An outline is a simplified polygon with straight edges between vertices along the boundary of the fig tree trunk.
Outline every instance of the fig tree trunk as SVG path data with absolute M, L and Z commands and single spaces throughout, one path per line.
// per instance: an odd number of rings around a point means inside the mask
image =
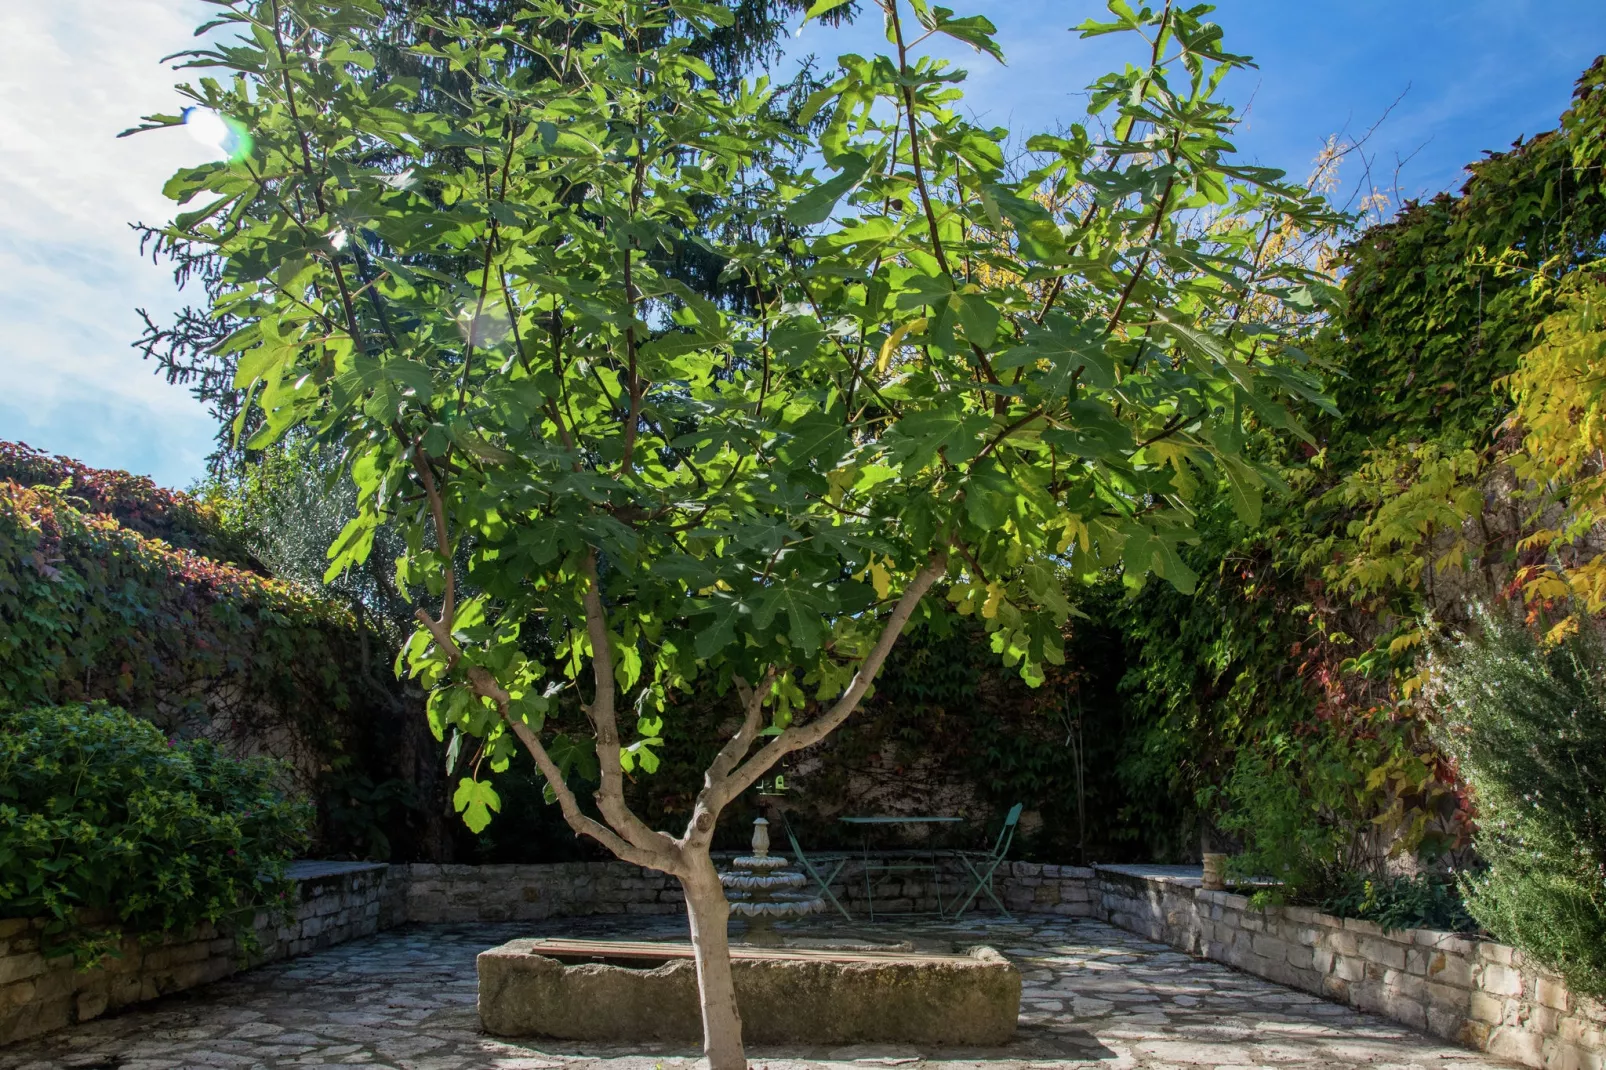
M 730 908 L 707 848 L 686 850 L 686 868 L 680 878 L 685 893 L 691 938 L 694 952 L 704 1033 L 704 1051 L 709 1063 L 709 1070 L 745 1070 L 746 1062 L 742 1036 L 742 1026 L 735 994 L 728 936 Z

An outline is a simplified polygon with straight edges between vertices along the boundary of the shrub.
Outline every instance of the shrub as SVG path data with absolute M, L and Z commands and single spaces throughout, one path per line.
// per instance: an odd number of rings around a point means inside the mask
M 1371 878 L 1355 872 L 1343 880 L 1339 889 L 1320 902 L 1319 906 L 1326 913 L 1372 921 L 1389 930 L 1424 929 L 1457 932 L 1477 932 L 1478 924 L 1468 912 L 1459 885 L 1453 878 L 1425 873 L 1411 877 Z
M 1606 997 L 1606 739 L 1606 642 L 1597 625 L 1588 625 L 1560 643 L 1542 646 L 1524 623 L 1506 610 L 1484 607 L 1474 615 L 1480 632 L 1441 646 L 1434 654 L 1434 695 L 1443 711 L 1441 745 L 1456 758 L 1478 806 L 1479 822 L 1474 842 L 1488 869 L 1465 880 L 1470 913 L 1496 937 L 1524 950 L 1535 961 L 1561 974 L 1576 992 Z
M 232 759 L 207 740 L 172 742 L 148 722 L 117 708 L 99 703 L 0 712 L 0 917 L 46 917 L 53 950 L 93 959 L 107 949 L 109 934 L 88 923 L 97 916 L 114 918 L 127 930 L 145 935 L 183 929 L 207 920 L 227 927 L 282 899 L 284 865 L 305 842 L 311 807 L 284 790 L 284 766 L 268 759 Z M 252 930 L 247 923 L 235 929 L 249 942 Z

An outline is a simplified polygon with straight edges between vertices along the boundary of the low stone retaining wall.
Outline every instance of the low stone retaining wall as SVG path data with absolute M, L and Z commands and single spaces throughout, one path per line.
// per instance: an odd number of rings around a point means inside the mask
M 602 914 L 661 914 L 682 912 L 684 899 L 677 879 L 623 862 L 574 862 L 518 865 L 445 865 L 418 863 L 392 866 L 392 883 L 400 885 L 401 920 L 418 923 L 535 920 L 551 917 Z
M 418 923 L 535 920 L 551 917 L 602 914 L 658 914 L 682 912 L 684 899 L 677 880 L 664 874 L 620 862 L 579 862 L 519 865 L 396 865 L 392 869 L 387 918 Z M 995 875 L 994 889 L 1011 911 L 1090 918 L 1094 914 L 1093 869 L 1014 861 L 1001 866 Z M 929 875 L 914 873 L 876 880 L 873 900 L 878 912 L 936 912 L 939 901 L 946 907 L 971 889 L 968 876 L 956 862 L 944 863 L 933 881 Z M 870 899 L 860 868 L 851 860 L 831 886 L 839 901 L 853 914 L 868 914 Z M 985 897 L 979 896 L 973 909 L 992 910 Z
M 1190 953 L 1353 1006 L 1541 1070 L 1606 1070 L 1606 1005 L 1570 993 L 1560 979 L 1526 962 L 1520 952 L 1496 943 L 1426 930 L 1386 932 L 1374 923 L 1340 919 L 1297 907 L 1253 909 L 1245 896 L 1201 890 L 1198 867 L 1126 866 L 1074 867 L 1012 862 L 998 868 L 994 889 L 1013 913 L 1097 918 Z M 225 977 L 244 966 L 290 957 L 403 923 L 535 920 L 563 915 L 680 913 L 684 908 L 678 881 L 619 861 L 498 866 L 301 863 L 294 868 L 298 900 L 294 922 L 280 926 L 256 920 L 261 950 L 246 963 L 232 939 L 207 927 L 151 944 L 125 940 L 122 956 L 90 971 L 75 971 L 68 959 L 45 960 L 39 953 L 40 921 L 0 919 L 0 1044 L 93 1018 L 109 1010 Z M 936 881 L 914 875 L 877 884 L 877 911 L 934 910 L 970 886 L 956 865 L 939 871 Z M 855 917 L 867 911 L 865 884 L 851 861 L 832 887 Z
M 374 864 L 299 863 L 290 872 L 297 885 L 297 904 L 293 920 L 281 925 L 260 914 L 255 923 L 260 950 L 246 961 L 232 936 L 219 934 L 211 925 L 146 944 L 130 937 L 121 942 L 120 955 L 90 970 L 75 970 L 71 957 L 44 958 L 40 951 L 41 919 L 0 919 L 0 1045 L 94 1018 L 121 1007 L 220 979 L 246 966 L 286 958 L 376 932 L 380 927 L 387 866 Z
M 1606 1066 L 1606 1005 L 1570 993 L 1561 979 L 1526 962 L 1521 952 L 1495 942 L 1429 930 L 1386 931 L 1374 923 L 1336 917 L 1297 907 L 1252 908 L 1246 896 L 1200 889 L 1197 868 L 1098 866 L 1098 916 L 1154 940 L 1385 1017 L 1459 1043 L 1544 1070 L 1603 1070 Z

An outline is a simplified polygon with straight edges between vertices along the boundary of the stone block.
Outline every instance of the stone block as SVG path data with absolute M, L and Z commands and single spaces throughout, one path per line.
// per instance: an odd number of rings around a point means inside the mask
M 1426 1028 L 1429 1033 L 1446 1040 L 1459 1041 L 1467 1023 L 1464 1016 L 1453 1011 L 1437 1007 L 1430 1003 L 1427 1010 L 1427 1021 Z
M 1499 1026 L 1506 1018 L 1506 1002 L 1483 991 L 1474 991 L 1470 993 L 1468 1004 L 1470 1018 L 1491 1026 Z
M 1480 1051 L 1486 1050 L 1491 1027 L 1485 1023 L 1469 1019 L 1464 1022 L 1454 1039 L 1463 1046 Z
M 1523 989 L 1521 974 L 1513 968 L 1493 962 L 1485 963 L 1477 984 L 1484 991 L 1497 996 L 1519 996 Z
M 8 940 L 27 932 L 31 926 L 31 920 L 26 918 L 6 918 L 0 920 L 0 940 Z
M 1367 960 L 1393 970 L 1404 970 L 1406 966 L 1405 946 L 1381 938 L 1363 936 L 1360 941 L 1359 954 Z M 1350 919 L 1346 919 L 1346 929 L 1348 927 Z
M 1289 948 L 1288 942 L 1274 936 L 1263 934 L 1257 934 L 1253 939 L 1251 947 L 1255 953 L 1271 961 L 1278 962 L 1286 961 Z
M 1421 1002 L 1427 998 L 1427 985 L 1423 979 L 1401 971 L 1386 971 L 1382 981 L 1384 991 L 1390 999 L 1400 999 Z
M 1539 975 L 1534 986 L 1534 998 L 1542 1005 L 1563 1012 L 1571 1010 L 1571 994 L 1565 984 L 1558 978 L 1547 975 Z
M 1606 1063 L 1606 1051 L 1590 1051 L 1572 1043 L 1557 1042 L 1545 1046 L 1544 1070 L 1600 1070 Z
M 1472 961 L 1468 957 L 1447 951 L 1435 951 L 1428 965 L 1428 978 L 1436 983 L 1450 985 L 1464 989 L 1470 989 L 1474 986 Z
M 36 977 L 45 972 L 47 968 L 46 960 L 38 952 L 27 952 L 19 954 L 11 954 L 0 958 L 0 985 Z
M 0 1016 L 0 1045 L 65 1027 L 70 1024 L 71 1006 L 67 1000 L 57 1000 L 52 1002 L 31 1004 L 9 1015 Z
M 110 996 L 110 986 L 108 980 L 103 975 L 96 979 L 98 983 L 93 983 L 79 990 L 74 997 L 74 1021 L 82 1023 L 97 1018 L 107 1010 Z
M 68 964 L 53 969 L 34 978 L 35 992 L 34 998 L 36 1002 L 47 1002 L 55 1000 L 66 1000 L 73 992 L 75 985 L 75 973 L 68 959 Z
M 1483 941 L 1478 944 L 1478 955 L 1482 961 L 1506 966 L 1510 966 L 1514 964 L 1515 951 L 1511 947 L 1490 941 Z
M 1012 964 L 988 948 L 966 956 L 857 955 L 815 951 L 772 953 L 755 949 L 735 951 L 733 970 L 745 1038 L 755 1043 L 924 1043 L 990 1047 L 1003 1044 L 1013 1036 L 1019 1011 L 1020 975 Z M 479 1011 L 487 1032 L 504 1036 L 544 1036 L 588 1040 L 691 1040 L 702 1036 L 696 981 L 689 945 L 664 945 L 677 953 L 615 964 L 597 956 L 569 965 L 539 953 L 542 941 L 517 940 L 479 955 Z
M 1364 981 L 1366 977 L 1365 962 L 1360 958 L 1342 955 L 1335 958 L 1332 971 L 1332 975 L 1346 982 L 1356 983 Z
M 1298 945 L 1290 945 L 1287 952 L 1287 960 L 1290 966 L 1300 970 L 1315 970 L 1315 953 L 1310 947 Z M 1326 972 L 1324 969 L 1316 972 Z
M 1465 989 L 1438 983 L 1430 980 L 1425 985 L 1430 1009 L 1439 1009 L 1453 1013 L 1464 1018 L 1470 1014 L 1471 991 Z
M 1543 1066 L 1543 1042 L 1540 1035 L 1512 1026 L 1494 1028 L 1490 1034 L 1485 1049 L 1489 1054 L 1535 1067 Z
M 0 987 L 0 1013 L 5 1013 L 7 1009 L 28 1004 L 34 1000 L 36 985 L 31 981 L 25 980 L 11 983 Z
M 1419 1000 L 1390 996 L 1385 998 L 1381 1012 L 1391 1019 L 1416 1029 L 1426 1030 L 1428 1024 L 1427 1009 Z

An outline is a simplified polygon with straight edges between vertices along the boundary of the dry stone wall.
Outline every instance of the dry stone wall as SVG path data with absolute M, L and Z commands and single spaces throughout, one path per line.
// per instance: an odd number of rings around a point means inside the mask
M 397 919 L 416 923 L 534 920 L 551 917 L 602 914 L 661 914 L 682 912 L 684 899 L 678 881 L 663 874 L 620 862 L 580 862 L 545 864 L 469 866 L 418 863 L 392 867 L 390 909 Z M 1092 869 L 1014 861 L 1000 867 L 993 882 L 997 893 L 1011 911 L 1077 917 L 1093 917 Z M 935 874 L 916 870 L 875 881 L 874 904 L 877 912 L 935 912 L 939 906 L 950 907 L 974 885 L 957 862 L 946 861 Z M 868 913 L 871 895 L 854 860 L 843 869 L 831 886 L 838 900 L 853 914 Z M 905 863 L 919 860 L 919 855 L 888 855 L 884 860 Z M 992 909 L 985 897 L 978 897 L 974 909 Z
M 261 913 L 254 921 L 259 950 L 248 959 L 239 952 L 237 941 L 206 923 L 193 932 L 169 935 L 153 943 L 125 937 L 116 956 L 91 970 L 75 970 L 71 956 L 44 957 L 41 947 L 43 919 L 0 919 L 0 1045 L 94 1018 L 121 1007 L 221 979 L 245 967 L 305 953 L 379 931 L 388 866 L 371 864 L 302 863 L 292 869 L 297 896 L 293 919 L 282 923 Z
M 1572 994 L 1561 979 L 1528 962 L 1518 950 L 1493 942 L 1432 930 L 1387 930 L 1366 920 L 1342 919 L 1300 907 L 1253 908 L 1246 896 L 1200 889 L 1197 868 L 1098 866 L 1098 914 L 1110 922 L 1188 952 L 1355 1007 L 1540 1070 L 1606 1070 L 1606 1005 Z

